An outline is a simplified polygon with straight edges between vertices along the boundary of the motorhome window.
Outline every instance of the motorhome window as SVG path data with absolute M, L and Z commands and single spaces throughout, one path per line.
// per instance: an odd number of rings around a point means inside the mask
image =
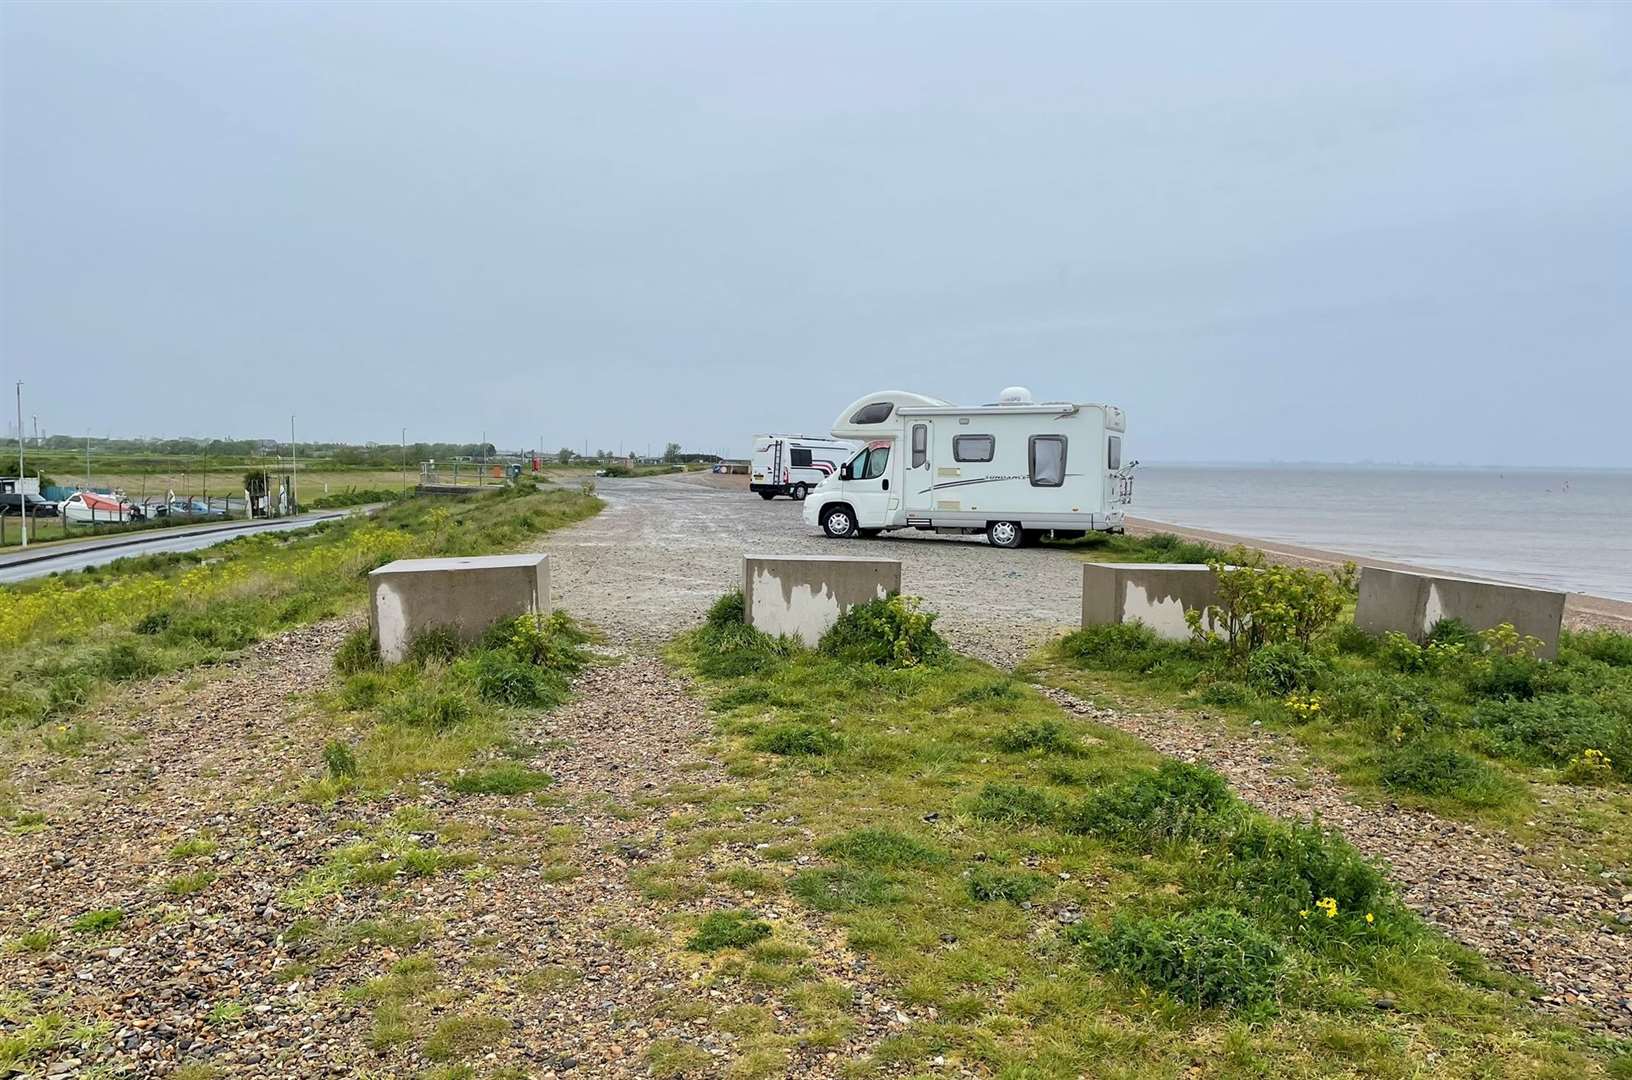
M 912 429 L 911 456 L 911 467 L 915 469 L 921 467 L 927 463 L 927 424 L 915 424 Z
M 1110 436 L 1108 440 L 1108 448 L 1107 469 L 1112 470 L 1117 470 L 1121 468 L 1121 438 L 1117 436 Z
M 811 450 L 804 448 L 796 448 L 790 448 L 790 463 L 792 467 L 810 467 L 812 463 Z
M 890 450 L 887 446 L 873 448 L 870 453 L 863 479 L 875 479 L 880 477 L 884 474 L 887 464 Z
M 852 458 L 848 464 L 850 479 L 862 479 L 866 471 L 869 449 L 862 449 Z
M 1030 479 L 1032 486 L 1042 486 L 1055 487 L 1063 485 L 1066 461 L 1066 438 L 1062 436 L 1030 436 L 1029 445 Z
M 953 457 L 956 462 L 989 462 L 993 460 L 995 449 L 995 437 L 990 435 L 960 435 L 953 438 Z
M 850 419 L 850 423 L 860 425 L 881 423 L 888 419 L 893 411 L 893 402 L 881 402 L 867 405 L 858 410 Z

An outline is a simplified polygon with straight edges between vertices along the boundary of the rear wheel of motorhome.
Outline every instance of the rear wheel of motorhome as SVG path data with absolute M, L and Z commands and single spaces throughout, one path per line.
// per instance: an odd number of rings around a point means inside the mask
M 1021 546 L 1024 540 L 1024 532 L 1018 523 L 1007 521 L 997 521 L 989 524 L 987 528 L 988 540 L 993 546 L 1003 548 L 1017 548 Z
M 856 534 L 856 526 L 854 517 L 848 507 L 840 506 L 829 508 L 824 514 L 822 520 L 822 528 L 827 535 L 834 538 L 850 538 Z
M 807 496 L 808 490 L 805 484 L 799 483 L 794 485 L 791 492 L 792 498 L 800 502 L 804 501 Z
M 759 494 L 764 501 L 770 501 L 774 499 L 776 493 L 769 491 L 760 491 Z

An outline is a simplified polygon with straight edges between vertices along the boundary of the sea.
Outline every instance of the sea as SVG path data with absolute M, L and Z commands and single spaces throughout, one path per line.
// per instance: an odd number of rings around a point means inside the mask
M 1161 522 L 1423 566 L 1474 577 L 1632 601 L 1632 470 L 1300 465 L 1158 465 L 1138 466 L 1131 515 Z

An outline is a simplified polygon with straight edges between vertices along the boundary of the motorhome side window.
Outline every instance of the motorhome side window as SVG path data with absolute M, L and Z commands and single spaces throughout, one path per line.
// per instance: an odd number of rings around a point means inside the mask
M 1110 436 L 1108 440 L 1108 446 L 1107 469 L 1112 470 L 1121 469 L 1121 438 L 1117 436 Z
M 867 405 L 858 410 L 850 419 L 850 423 L 860 425 L 881 423 L 888 419 L 893 411 L 893 402 L 881 402 Z
M 810 467 L 812 463 L 812 455 L 808 448 L 790 448 L 790 465 L 797 468 L 802 467 Z
M 865 473 L 862 478 L 867 480 L 879 478 L 884 474 L 890 452 L 888 446 L 874 447 L 870 452 Z
M 1030 485 L 1053 487 L 1062 486 L 1065 474 L 1066 454 L 1066 440 L 1065 436 L 1030 436 L 1029 445 Z
M 927 461 L 927 424 L 917 424 L 912 427 L 911 444 L 911 467 L 915 469 L 924 466 Z
M 960 435 L 953 438 L 953 457 L 956 462 L 989 462 L 993 460 L 995 449 L 995 438 L 990 435 Z

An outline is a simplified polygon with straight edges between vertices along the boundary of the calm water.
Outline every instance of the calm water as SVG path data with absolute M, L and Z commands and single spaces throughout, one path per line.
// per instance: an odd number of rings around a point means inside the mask
M 1138 469 L 1132 514 L 1159 521 L 1427 566 L 1471 575 L 1632 601 L 1632 471 L 1280 466 L 1143 466 Z

